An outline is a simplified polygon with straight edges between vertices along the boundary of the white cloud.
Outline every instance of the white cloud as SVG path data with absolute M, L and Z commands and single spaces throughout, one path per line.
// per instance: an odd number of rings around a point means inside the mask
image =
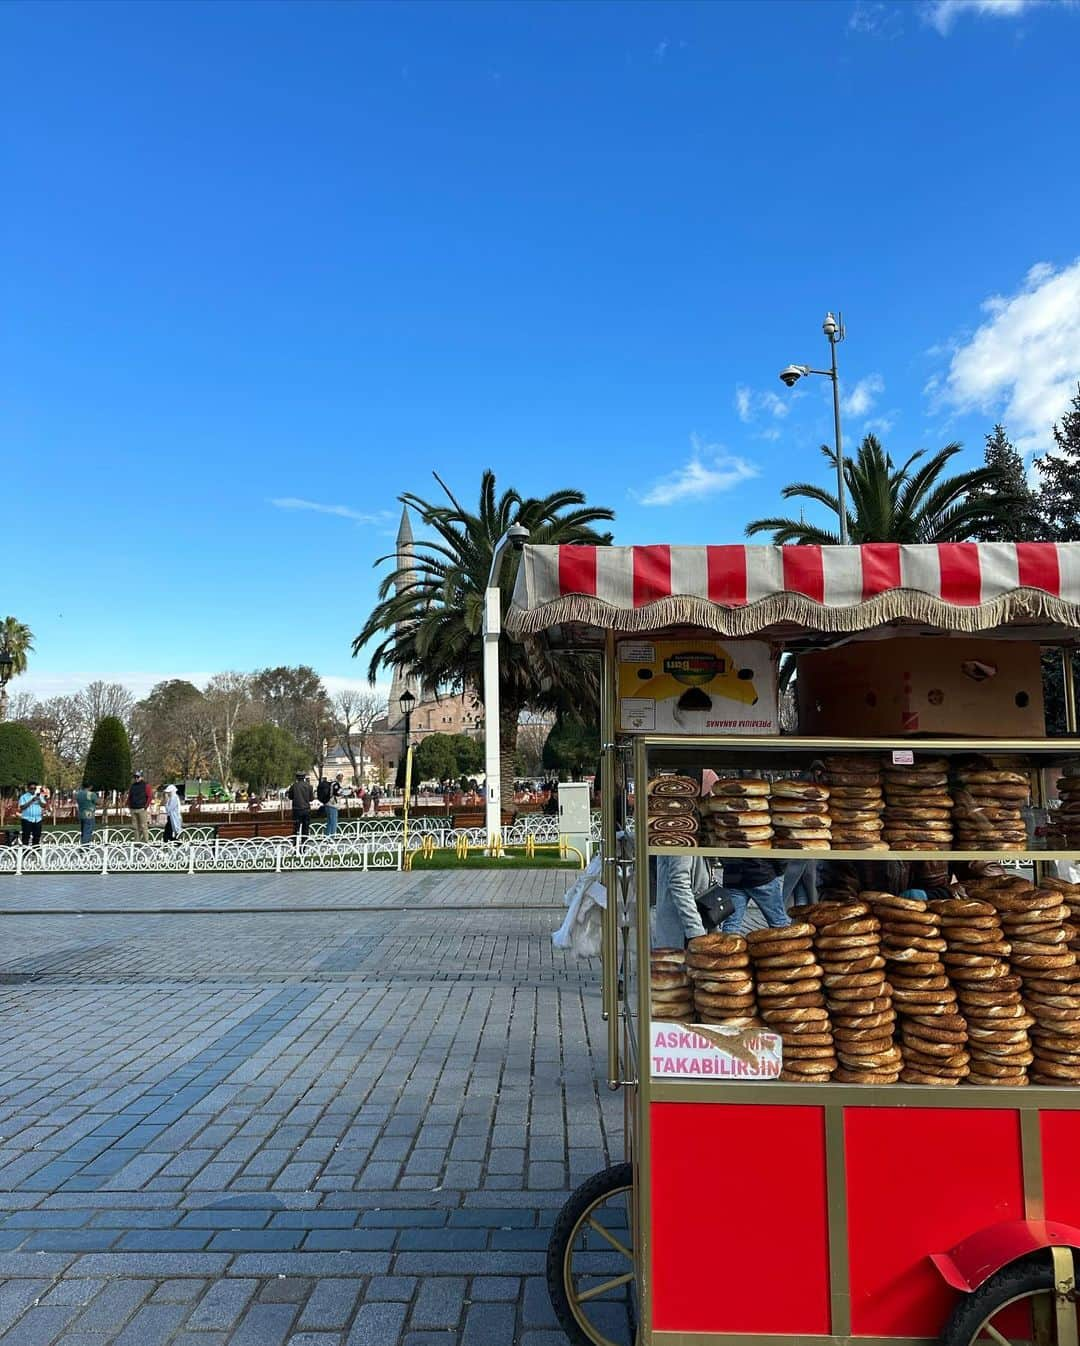
M 863 429 L 868 432 L 872 432 L 882 435 L 888 434 L 895 426 L 896 412 L 889 413 L 870 418 L 864 423 Z
M 653 51 L 653 56 L 656 61 L 662 62 L 670 45 L 669 39 L 662 39 L 655 47 Z
M 842 400 L 842 409 L 847 415 L 858 418 L 866 416 L 875 406 L 877 398 L 884 389 L 884 380 L 880 374 L 873 373 L 857 381 L 850 391 Z
M 44 673 L 31 670 L 9 684 L 9 690 L 26 691 L 41 699 L 78 692 L 95 680 L 119 683 L 126 688 L 138 699 L 145 697 L 156 684 L 172 679 L 186 680 L 202 688 L 213 674 L 206 671 L 103 671 L 99 669 L 93 671 L 61 673 Z M 323 674 L 324 685 L 331 694 L 346 689 L 365 691 L 374 690 L 385 697 L 389 692 L 389 683 L 378 682 L 373 690 L 363 676 L 349 677 Z
M 767 415 L 780 419 L 790 414 L 792 397 L 784 398 L 771 391 L 756 391 L 745 385 L 736 385 L 734 403 L 737 415 L 742 422 L 749 424 L 760 415 Z
M 877 0 L 856 0 L 848 20 L 849 31 L 874 38 L 885 39 L 892 39 L 900 35 L 903 29 L 900 11 Z
M 947 374 L 931 391 L 937 399 L 960 411 L 978 411 L 994 415 L 1005 423 L 1015 444 L 1025 452 L 1049 447 L 1051 426 L 1067 408 L 1080 376 L 1080 258 L 1058 271 L 1044 262 L 1032 267 L 1015 295 L 990 297 L 981 306 L 989 317 L 968 340 L 957 343 Z
M 102 671 L 98 669 L 91 671 L 60 673 L 49 673 L 32 669 L 10 684 L 10 688 L 20 691 L 27 691 L 41 699 L 78 692 L 94 681 L 121 684 L 138 699 L 145 697 L 156 684 L 167 680 L 176 679 L 188 681 L 201 688 L 213 674 L 205 671 L 172 670 L 155 672 L 139 671 Z
M 1052 0 L 926 0 L 921 9 L 922 18 L 942 36 L 947 36 L 958 19 L 965 13 L 998 18 L 1015 18 L 1030 10 L 1048 4 Z M 1073 8 L 1075 0 L 1054 0 L 1056 8 Z
M 740 457 L 728 453 L 718 444 L 703 444 L 695 434 L 691 439 L 692 453 L 688 462 L 675 471 L 657 480 L 638 500 L 645 506 L 665 506 L 683 502 L 689 499 L 698 499 L 728 491 L 759 474 L 759 470 L 755 465 Z
M 276 508 L 286 510 L 312 511 L 353 520 L 360 523 L 374 525 L 385 525 L 392 517 L 389 511 L 361 512 L 344 505 L 319 503 L 299 498 L 287 497 L 270 499 L 269 503 Z

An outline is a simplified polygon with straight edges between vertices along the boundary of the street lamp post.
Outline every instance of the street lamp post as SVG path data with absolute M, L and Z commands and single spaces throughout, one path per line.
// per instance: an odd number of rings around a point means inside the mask
M 488 844 L 501 835 L 501 757 L 499 667 L 499 641 L 501 633 L 501 600 L 500 577 L 506 554 L 511 547 L 520 551 L 529 537 L 528 530 L 518 522 L 507 530 L 494 549 L 484 598 L 483 619 L 483 684 L 485 751 L 485 828 Z
M 411 721 L 411 715 L 416 698 L 407 687 L 399 699 L 399 707 L 403 716 L 404 722 L 402 765 L 404 804 L 408 804 L 407 788 L 408 762 L 408 755 L 410 743 Z
M 837 483 L 837 499 L 839 515 L 840 543 L 846 545 L 850 542 L 846 508 L 839 388 L 836 347 L 846 337 L 841 314 L 839 318 L 828 312 L 823 322 L 822 329 L 830 344 L 831 366 L 830 370 L 818 370 L 805 365 L 789 365 L 778 375 L 785 386 L 792 387 L 802 377 L 810 375 L 820 375 L 830 378 L 832 382 Z

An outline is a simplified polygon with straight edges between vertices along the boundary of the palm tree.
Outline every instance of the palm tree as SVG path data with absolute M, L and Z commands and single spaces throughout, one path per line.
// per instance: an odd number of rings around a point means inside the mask
M 33 650 L 33 638 L 31 628 L 9 615 L 0 622 L 0 655 L 6 656 L 2 672 L 4 676 L 0 682 L 0 721 L 6 720 L 8 696 L 6 683 L 9 676 L 16 676 L 26 671 L 28 653 Z M 8 657 L 12 661 L 7 664 Z
M 952 442 L 916 467 L 924 451 L 913 453 L 898 469 L 875 435 L 869 433 L 860 444 L 856 459 L 844 459 L 849 535 L 852 543 L 885 542 L 911 543 L 956 542 L 984 536 L 1007 536 L 1010 516 L 1020 503 L 997 468 L 987 466 L 942 479 L 942 472 L 962 446 Z M 839 532 L 807 524 L 802 518 L 772 517 L 755 520 L 746 527 L 747 536 L 772 532 L 775 544 L 839 544 Z M 821 504 L 839 520 L 839 511 L 836 494 L 809 482 L 786 485 L 782 492 L 784 499 L 802 498 Z M 834 448 L 821 447 L 834 472 L 837 460 Z
M 614 519 L 611 510 L 586 506 L 583 493 L 566 489 L 538 498 L 524 498 L 514 489 L 497 496 L 494 472 L 484 471 L 477 512 L 467 511 L 440 480 L 449 503 L 432 503 L 408 492 L 399 498 L 435 536 L 417 544 L 415 557 L 385 556 L 399 565 L 381 584 L 378 603 L 353 642 L 354 657 L 371 640 L 382 637 L 369 658 L 369 676 L 373 682 L 381 669 L 397 667 L 415 676 L 427 691 L 468 691 L 482 697 L 482 626 L 484 595 L 495 546 L 513 522 L 524 525 L 533 544 L 610 544 L 611 534 L 597 532 L 593 525 Z M 562 657 L 557 666 L 504 635 L 500 642 L 500 726 L 504 799 L 512 799 L 511 782 L 519 716 L 525 709 L 550 707 L 569 690 L 581 702 L 596 694 L 595 671 L 584 661 Z M 518 567 L 515 553 L 504 564 L 501 583 L 504 608 L 509 599 Z

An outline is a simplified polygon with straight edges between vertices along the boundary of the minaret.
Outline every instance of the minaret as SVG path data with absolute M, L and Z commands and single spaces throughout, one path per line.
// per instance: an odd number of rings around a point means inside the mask
M 403 507 L 401 519 L 396 541 L 396 558 L 397 572 L 395 580 L 395 590 L 400 595 L 407 582 L 407 576 L 414 568 L 414 539 L 407 507 Z M 394 728 L 404 720 L 399 706 L 399 699 L 408 687 L 419 703 L 420 689 L 416 679 L 395 666 L 388 702 L 387 715 L 388 726 Z

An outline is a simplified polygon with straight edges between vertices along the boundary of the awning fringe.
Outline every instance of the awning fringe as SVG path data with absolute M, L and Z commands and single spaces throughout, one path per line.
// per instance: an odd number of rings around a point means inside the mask
M 920 591 L 893 589 L 858 604 L 842 607 L 826 605 L 792 592 L 771 595 L 743 606 L 725 607 L 695 596 L 674 595 L 635 609 L 616 607 L 590 595 L 567 595 L 531 610 L 512 604 L 504 619 L 507 631 L 516 635 L 535 635 L 560 625 L 577 624 L 629 634 L 652 632 L 675 626 L 693 626 L 732 638 L 753 636 L 773 626 L 792 624 L 821 633 L 853 633 L 903 621 L 955 632 L 970 633 L 1011 625 L 1048 623 L 1080 630 L 1080 607 L 1036 589 L 1022 588 L 978 605 L 963 606 L 945 602 Z

